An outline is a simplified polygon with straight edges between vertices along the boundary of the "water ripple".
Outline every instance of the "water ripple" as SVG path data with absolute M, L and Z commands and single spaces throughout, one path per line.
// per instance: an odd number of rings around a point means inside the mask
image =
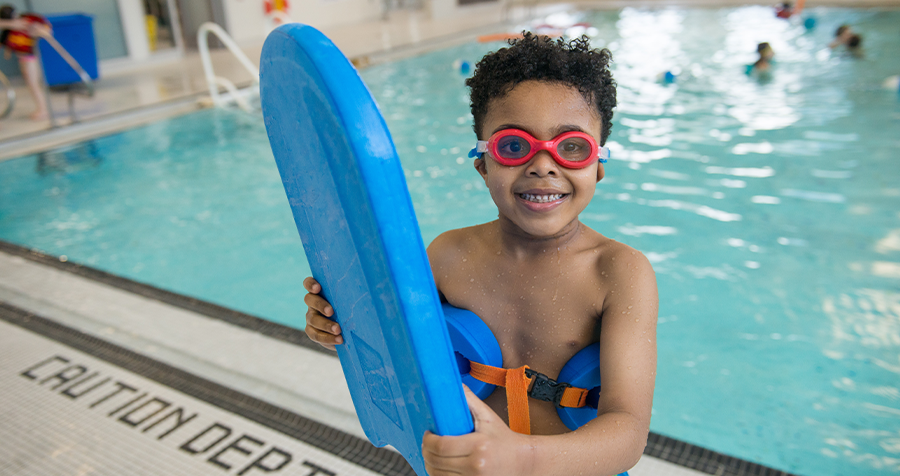
M 739 214 L 722 211 L 704 205 L 700 205 L 692 203 L 675 200 L 648 200 L 647 205 L 654 207 L 661 207 L 689 211 L 705 217 L 711 218 L 719 221 L 726 222 L 738 221 L 742 220 L 742 216 Z

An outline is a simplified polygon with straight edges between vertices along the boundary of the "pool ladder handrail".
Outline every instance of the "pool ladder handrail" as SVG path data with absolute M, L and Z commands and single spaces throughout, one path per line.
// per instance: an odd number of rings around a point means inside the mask
M 93 97 L 94 93 L 94 89 L 93 82 L 91 78 L 74 57 L 51 35 L 49 36 L 42 36 L 41 39 L 47 42 L 64 60 L 76 73 L 79 77 L 85 89 L 85 95 L 88 97 Z
M 93 97 L 95 92 L 93 81 L 90 76 L 78 62 L 52 35 L 42 35 L 39 39 L 47 42 L 73 70 L 79 77 L 80 81 L 83 86 L 83 90 L 77 90 L 71 88 L 67 89 L 68 97 L 68 104 L 70 120 L 73 124 L 79 122 L 79 120 L 75 112 L 74 101 L 74 95 L 77 93 L 85 96 L 89 98 Z M 52 102 L 50 99 L 51 88 L 45 80 L 43 86 L 46 99 L 49 118 L 52 128 L 60 127 L 52 107 Z M 40 48 L 35 48 L 34 53 L 39 63 L 43 65 Z
M 6 107 L 0 115 L 0 119 L 4 119 L 10 115 L 14 108 L 16 99 L 16 94 L 14 89 L 6 76 L 0 70 L 0 83 L 6 91 L 7 103 Z
M 215 75 L 209 51 L 208 40 L 208 34 L 213 32 L 253 77 L 255 82 L 251 90 L 258 95 L 259 79 L 259 70 L 251 62 L 226 31 L 217 24 L 212 22 L 205 22 L 200 27 L 197 34 L 198 46 L 210 95 L 214 105 L 218 107 L 223 107 L 231 102 L 235 103 L 242 109 L 248 112 L 254 111 L 244 95 L 240 93 L 233 82 L 223 77 Z M 224 100 L 219 93 L 219 86 L 224 87 L 230 96 L 229 100 Z

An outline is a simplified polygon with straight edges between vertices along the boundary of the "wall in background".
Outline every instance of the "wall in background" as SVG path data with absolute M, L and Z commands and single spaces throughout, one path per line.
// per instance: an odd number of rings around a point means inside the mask
M 290 0 L 288 14 L 292 20 L 310 25 L 320 29 L 350 24 L 379 18 L 382 11 L 382 0 Z M 261 42 L 275 25 L 271 17 L 265 14 L 265 0 L 222 0 L 225 12 L 225 24 L 222 25 L 239 44 L 249 44 Z

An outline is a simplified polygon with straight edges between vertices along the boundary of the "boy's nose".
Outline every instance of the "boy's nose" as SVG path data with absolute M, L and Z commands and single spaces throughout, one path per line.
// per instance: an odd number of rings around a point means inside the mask
M 557 175 L 559 166 L 550 153 L 545 150 L 540 150 L 526 165 L 526 174 L 542 177 L 549 175 Z

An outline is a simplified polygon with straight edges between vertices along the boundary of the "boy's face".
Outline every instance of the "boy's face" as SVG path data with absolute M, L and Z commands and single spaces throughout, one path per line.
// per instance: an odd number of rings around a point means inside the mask
M 525 164 L 511 167 L 498 164 L 487 151 L 481 159 L 475 159 L 475 166 L 483 178 L 499 211 L 501 219 L 507 219 L 527 234 L 536 237 L 552 237 L 564 232 L 574 223 L 593 197 L 596 183 L 604 177 L 603 165 L 595 161 L 582 169 L 569 169 L 558 164 L 547 151 L 540 151 Z M 485 140 L 497 131 L 507 129 L 522 129 L 541 141 L 551 140 L 564 132 L 579 131 L 587 134 L 600 144 L 601 120 L 577 89 L 555 83 L 528 81 L 519 84 L 505 96 L 493 100 L 489 103 L 480 139 Z

